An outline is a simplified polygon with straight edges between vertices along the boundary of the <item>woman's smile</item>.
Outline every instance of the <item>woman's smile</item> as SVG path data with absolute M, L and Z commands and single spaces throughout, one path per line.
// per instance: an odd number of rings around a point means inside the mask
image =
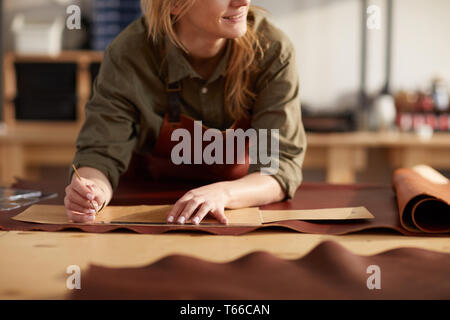
M 247 10 L 244 11 L 246 12 L 237 13 L 239 14 L 229 15 L 221 18 L 227 22 L 232 23 L 236 23 L 244 21 L 246 21 L 247 17 Z

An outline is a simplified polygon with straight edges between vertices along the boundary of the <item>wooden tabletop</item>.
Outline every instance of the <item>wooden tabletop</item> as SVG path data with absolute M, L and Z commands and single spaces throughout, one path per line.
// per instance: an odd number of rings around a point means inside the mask
M 176 254 L 188 255 L 214 262 L 226 262 L 256 251 L 265 251 L 285 259 L 299 259 L 320 243 L 327 240 L 336 241 L 356 254 L 371 255 L 395 248 L 406 247 L 414 247 L 450 253 L 450 242 L 448 237 L 429 237 L 405 236 L 393 231 L 368 231 L 338 236 L 318 234 L 306 234 L 283 229 L 262 229 L 240 236 L 222 236 L 196 232 L 180 231 L 161 234 L 137 234 L 129 232 L 92 233 L 71 231 L 49 232 L 0 231 L 0 299 L 64 299 L 70 292 L 66 287 L 66 281 L 69 276 L 66 272 L 68 266 L 75 265 L 81 267 L 81 288 L 83 288 L 83 274 L 91 263 L 109 267 L 142 267 L 169 255 Z M 171 185 L 158 184 L 145 187 L 134 181 L 128 186 L 124 180 L 123 191 L 118 190 L 115 199 L 123 201 L 129 199 L 132 203 L 139 204 L 139 198 L 149 204 L 161 203 L 177 199 L 188 187 L 181 184 L 178 189 Z M 62 179 L 53 181 L 47 180 L 40 183 L 20 181 L 14 187 L 59 191 L 59 199 L 54 199 L 55 203 L 62 203 L 66 181 Z
M 118 233 L 97 234 L 76 232 L 44 232 L 0 231 L 0 251 L 2 255 L 0 262 L 0 299 L 64 299 L 70 292 L 66 287 L 66 281 L 69 275 L 65 272 L 69 265 L 78 265 L 81 269 L 81 288 L 83 288 L 83 274 L 91 263 L 111 267 L 120 267 L 145 266 L 170 254 L 183 254 L 215 262 L 226 262 L 255 251 L 265 251 L 286 259 L 296 259 L 302 257 L 322 241 L 329 240 L 337 241 L 352 252 L 363 255 L 371 255 L 394 248 L 405 247 L 416 247 L 450 253 L 450 243 L 448 238 L 432 237 L 408 237 L 392 233 L 364 233 L 339 236 L 304 234 L 281 230 L 262 230 L 241 236 L 221 236 L 182 232 L 157 235 Z

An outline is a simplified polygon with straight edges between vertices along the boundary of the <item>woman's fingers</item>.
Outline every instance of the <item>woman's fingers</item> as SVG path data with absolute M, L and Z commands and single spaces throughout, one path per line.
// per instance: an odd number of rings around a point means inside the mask
M 97 212 L 93 209 L 89 209 L 85 208 L 73 203 L 69 203 L 65 205 L 66 209 L 70 211 L 78 212 L 84 214 L 94 214 Z
M 168 222 L 171 223 L 175 221 L 180 224 L 184 224 L 192 217 L 191 222 L 198 225 L 209 212 L 220 222 L 226 224 L 228 223 L 228 220 L 224 213 L 224 208 L 222 207 L 217 208 L 215 204 L 208 201 L 202 201 L 194 199 L 190 199 L 190 200 L 178 203 L 174 207 L 171 212 L 168 216 Z
M 177 220 L 179 213 L 182 209 L 185 204 L 184 202 L 180 202 L 178 201 L 172 208 L 169 212 L 167 216 L 167 221 L 168 223 L 172 223 Z
M 228 219 L 225 214 L 224 212 L 224 208 L 217 208 L 216 210 L 212 210 L 211 212 L 214 217 L 220 222 L 224 224 L 228 224 Z
M 75 222 L 82 223 L 91 222 L 95 220 L 95 210 L 86 208 L 83 208 L 83 207 L 71 202 L 70 201 L 67 196 L 64 199 L 65 209 L 66 207 L 66 212 L 69 222 Z
M 97 210 L 98 210 L 102 207 L 106 200 L 105 196 L 105 192 L 94 184 L 95 185 L 88 185 L 86 186 L 90 189 L 94 196 L 94 200 L 92 200 L 94 207 L 95 205 Z
M 226 198 L 223 190 L 217 190 L 216 185 L 212 185 L 192 190 L 183 195 L 174 205 L 167 215 L 167 223 L 175 223 L 184 224 L 190 220 L 195 224 L 199 224 L 210 211 L 214 217 L 221 223 L 227 224 L 228 220 L 224 212 Z
M 214 207 L 214 205 L 208 202 L 204 202 L 200 207 L 192 220 L 193 223 L 197 225 L 201 222 L 208 213 L 210 213 L 220 222 L 224 224 L 228 224 L 228 220 L 224 212 L 224 208 L 222 207 Z
M 94 221 L 96 212 L 104 202 L 105 197 L 101 189 L 97 188 L 90 180 L 76 178 L 72 180 L 72 183 L 66 187 L 66 195 L 64 199 L 64 203 L 69 221 L 80 222 L 82 223 Z
M 64 200 L 65 208 L 66 208 L 66 212 L 69 222 L 84 223 L 91 222 L 95 220 L 95 210 L 91 208 L 86 208 L 77 204 L 78 203 L 71 202 L 69 198 L 66 196 Z
M 199 209 L 196 214 L 192 221 L 194 224 L 198 225 L 203 219 L 211 210 L 212 209 L 211 206 L 210 206 L 205 203 L 199 208 Z
M 89 209 L 95 209 L 95 205 L 99 206 L 98 205 L 98 202 L 94 199 L 91 204 L 91 201 L 86 198 L 82 197 L 79 193 L 69 186 L 66 189 L 66 197 L 68 198 L 69 202 L 77 205 L 84 208 Z
M 78 179 L 74 179 L 70 185 L 75 191 L 83 197 L 89 200 L 94 200 L 95 196 L 93 191 L 93 187 L 87 181 Z
M 187 201 L 186 205 L 176 221 L 177 221 L 177 223 L 183 224 L 187 221 L 189 220 L 192 215 L 197 209 L 201 203 L 201 201 L 194 198 L 188 201 Z
M 70 201 L 67 197 L 64 199 L 64 203 L 67 213 L 68 211 L 68 216 L 69 220 L 79 220 L 77 216 L 76 219 L 72 219 L 71 215 L 70 217 L 69 214 L 71 212 L 75 212 L 79 214 L 86 215 L 95 215 L 95 213 L 96 213 L 94 209 L 86 208 L 78 205 L 78 204 L 70 202 Z
M 192 198 L 192 197 L 189 192 L 188 192 L 179 199 L 174 205 L 167 215 L 167 221 L 168 223 L 172 223 L 176 221 L 186 205 L 188 200 Z

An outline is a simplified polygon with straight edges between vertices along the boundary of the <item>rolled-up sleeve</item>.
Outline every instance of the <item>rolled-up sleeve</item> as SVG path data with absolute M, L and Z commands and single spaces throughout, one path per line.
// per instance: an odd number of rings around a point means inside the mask
M 131 73 L 126 71 L 126 63 L 118 58 L 116 59 L 111 51 L 107 49 L 98 75 L 94 83 L 93 94 L 85 108 L 86 119 L 77 139 L 76 144 L 76 152 L 73 162 L 76 167 L 91 167 L 99 170 L 108 178 L 114 191 L 117 187 L 120 175 L 125 172 L 128 167 L 137 140 L 138 120 L 138 111 L 132 100 L 133 95 Z M 69 184 L 72 178 L 73 169 L 69 170 Z
M 307 146 L 306 136 L 302 120 L 299 93 L 299 81 L 297 67 L 295 61 L 295 53 L 292 44 L 286 42 L 273 49 L 277 52 L 267 64 L 263 71 L 259 76 L 256 90 L 257 96 L 253 109 L 252 124 L 253 129 L 279 129 L 279 149 L 278 158 L 272 161 L 280 160 L 278 168 L 272 176 L 276 179 L 284 191 L 287 199 L 292 198 L 303 180 L 302 167 Z M 250 164 L 249 173 L 259 171 L 268 165 Z

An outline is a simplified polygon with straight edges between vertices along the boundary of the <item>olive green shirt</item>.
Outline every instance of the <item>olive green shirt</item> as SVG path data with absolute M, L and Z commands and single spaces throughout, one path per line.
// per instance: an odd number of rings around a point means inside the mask
M 140 153 L 151 153 L 159 134 L 164 115 L 168 109 L 168 95 L 166 91 L 166 79 L 170 82 L 181 81 L 182 86 L 182 96 L 188 106 L 180 108 L 182 113 L 200 121 L 207 127 L 223 130 L 231 127 L 233 120 L 226 112 L 224 106 L 224 88 L 227 63 L 230 52 L 228 45 L 215 71 L 208 80 L 202 79 L 192 67 L 185 57 L 182 51 L 165 38 L 163 43 L 154 43 L 147 38 L 147 27 L 143 16 L 130 25 L 112 41 L 105 52 L 98 76 L 94 82 L 92 97 L 86 105 L 86 120 L 79 134 L 76 144 L 77 151 L 73 163 L 78 167 L 86 166 L 98 169 L 108 178 L 114 190 L 118 187 L 120 175 L 127 170 L 133 151 Z M 305 133 L 301 118 L 301 111 L 299 97 L 299 85 L 294 48 L 287 36 L 261 16 L 255 15 L 255 28 L 259 37 L 263 36 L 269 45 L 259 63 L 258 71 L 252 77 L 253 90 L 257 95 L 252 110 L 251 128 L 257 129 L 279 129 L 279 170 L 273 177 L 279 182 L 287 198 L 291 198 L 302 181 L 302 166 L 307 145 Z M 249 173 L 260 171 L 262 165 L 250 164 Z M 69 170 L 69 184 L 74 170 Z M 167 68 L 161 68 L 166 61 Z

